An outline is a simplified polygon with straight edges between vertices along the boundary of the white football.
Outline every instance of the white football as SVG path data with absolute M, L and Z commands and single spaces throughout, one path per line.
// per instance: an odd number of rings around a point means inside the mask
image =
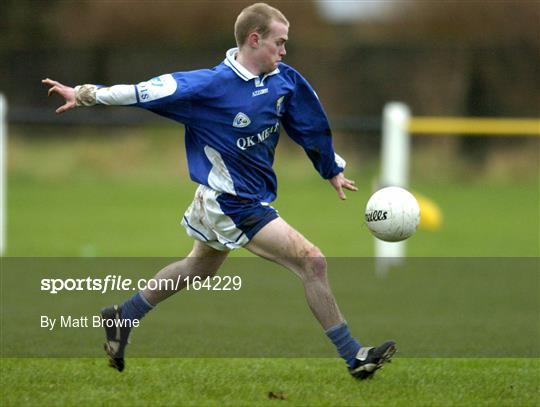
M 365 221 L 368 228 L 375 237 L 382 240 L 390 242 L 396 242 L 404 240 L 410 237 L 415 232 L 420 220 L 420 210 L 418 202 L 412 194 L 403 188 L 397 187 L 386 187 L 375 192 L 368 201 L 365 212 Z

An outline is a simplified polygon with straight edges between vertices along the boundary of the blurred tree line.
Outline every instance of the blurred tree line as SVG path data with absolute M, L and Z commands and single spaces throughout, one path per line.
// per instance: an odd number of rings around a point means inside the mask
M 400 99 L 410 103 L 415 114 L 444 114 L 537 116 L 540 103 L 540 2 L 532 0 L 484 1 L 450 1 L 398 0 L 388 17 L 334 25 L 326 20 L 312 1 L 278 1 L 270 3 L 282 10 L 291 22 L 288 62 L 295 66 L 311 80 L 322 95 L 329 111 L 338 114 L 368 115 L 379 114 L 382 106 L 387 100 Z M 0 39 L 2 78 L 1 87 L 15 103 L 42 104 L 42 99 L 32 91 L 41 77 L 50 76 L 70 83 L 91 82 L 110 83 L 139 81 L 163 72 L 211 66 L 220 62 L 226 49 L 234 45 L 233 26 L 236 15 L 249 1 L 34 1 L 4 0 L 0 6 Z
M 330 116 L 379 116 L 384 104 L 392 99 L 409 103 L 415 115 L 515 116 L 539 116 L 540 96 L 540 2 L 536 0 L 464 1 L 394 0 L 388 14 L 377 18 L 337 23 L 327 20 L 314 1 L 275 1 L 269 2 L 283 11 L 291 23 L 287 62 L 299 69 L 315 87 Z M 58 101 L 46 101 L 40 79 L 50 77 L 68 84 L 91 83 L 109 84 L 138 82 L 165 72 L 211 67 L 221 62 L 227 49 L 234 46 L 233 25 L 238 12 L 250 1 L 75 1 L 57 0 L 39 1 L 3 0 L 0 5 L 0 91 L 6 93 L 12 106 L 54 107 Z

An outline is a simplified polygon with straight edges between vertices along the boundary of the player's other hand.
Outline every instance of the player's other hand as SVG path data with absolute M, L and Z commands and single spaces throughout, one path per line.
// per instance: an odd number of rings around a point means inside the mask
M 355 185 L 355 181 L 350 180 L 344 177 L 343 173 L 340 173 L 335 176 L 329 180 L 330 183 L 336 190 L 340 199 L 345 201 L 346 197 L 343 188 L 351 191 L 356 191 L 359 189 Z
M 48 91 L 48 97 L 55 93 L 61 96 L 65 101 L 64 105 L 60 106 L 56 111 L 57 114 L 61 114 L 68 110 L 72 109 L 76 107 L 76 101 L 75 92 L 74 88 L 64 85 L 56 81 L 47 78 L 42 80 L 42 83 L 50 87 Z

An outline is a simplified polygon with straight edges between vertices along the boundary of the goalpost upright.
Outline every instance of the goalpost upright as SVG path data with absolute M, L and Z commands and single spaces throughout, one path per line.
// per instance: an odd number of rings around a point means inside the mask
M 390 102 L 384 108 L 382 126 L 382 143 L 381 148 L 382 152 L 380 177 L 377 181 L 377 189 L 389 186 L 398 186 L 407 189 L 409 173 L 410 139 L 408 128 L 410 119 L 410 110 L 406 104 L 399 102 Z M 374 238 L 375 244 L 376 270 L 377 274 L 382 275 L 391 267 L 400 264 L 405 254 L 406 242 L 387 242 Z

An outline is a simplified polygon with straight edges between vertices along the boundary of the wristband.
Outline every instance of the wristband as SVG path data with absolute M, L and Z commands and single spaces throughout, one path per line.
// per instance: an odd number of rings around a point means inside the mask
M 85 84 L 74 87 L 75 91 L 76 105 L 77 107 L 84 106 L 92 106 L 96 104 L 96 94 L 97 86 L 92 84 Z

